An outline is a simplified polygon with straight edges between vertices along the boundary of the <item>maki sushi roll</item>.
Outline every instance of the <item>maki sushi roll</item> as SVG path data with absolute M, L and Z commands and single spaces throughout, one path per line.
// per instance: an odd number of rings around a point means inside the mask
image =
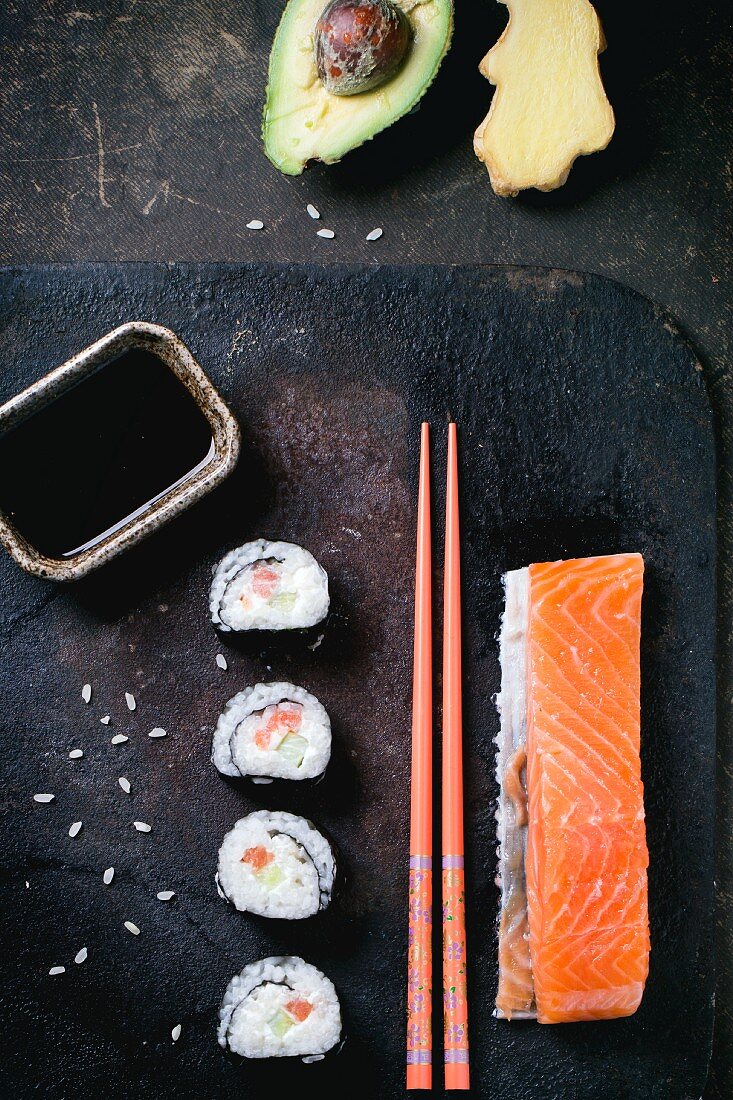
M 218 1039 L 220 1046 L 244 1058 L 301 1057 L 305 1061 L 317 1061 L 338 1044 L 341 1036 L 341 1017 L 339 1001 L 333 984 L 320 970 L 296 956 L 271 957 L 249 964 L 228 983 L 219 1013 Z
M 228 553 L 215 569 L 210 595 L 211 622 L 221 631 L 273 631 L 303 629 L 314 626 L 325 618 L 329 609 L 328 575 L 308 551 L 292 543 L 255 540 Z
M 236 909 L 267 917 L 286 919 L 301 919 L 311 916 L 327 907 L 331 899 L 336 868 L 332 846 L 308 820 L 290 813 L 261 810 L 240 819 L 225 837 L 219 851 L 216 881 L 220 892 Z
M 331 751 L 331 728 L 327 711 L 312 694 L 290 683 L 278 682 L 249 687 L 229 700 L 218 720 L 213 738 L 212 761 L 220 772 L 228 776 L 251 777 L 264 781 L 276 778 L 293 779 L 311 779 L 321 775 L 327 766 Z

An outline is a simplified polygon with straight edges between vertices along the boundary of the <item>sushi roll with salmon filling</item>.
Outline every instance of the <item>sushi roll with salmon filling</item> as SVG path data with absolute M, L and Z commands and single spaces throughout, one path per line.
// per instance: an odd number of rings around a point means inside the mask
M 288 683 L 258 684 L 239 693 L 229 700 L 218 720 L 213 739 L 212 762 L 221 773 L 236 777 L 300 779 L 311 779 L 321 775 L 327 766 L 331 751 L 331 729 L 328 714 L 318 700 L 304 689 Z
M 331 845 L 308 820 L 289 813 L 261 810 L 242 818 L 224 838 L 218 857 L 217 884 L 223 897 L 237 909 L 266 917 L 285 919 L 300 919 L 309 917 L 328 906 L 332 895 L 335 873 L 335 861 Z
M 246 544 L 230 552 L 216 567 L 210 594 L 211 620 L 220 631 L 276 631 L 308 628 L 322 621 L 329 611 L 328 577 L 325 571 L 308 551 L 292 543 L 258 540 Z
M 301 1057 L 305 1061 L 317 1061 L 338 1044 L 341 1037 L 341 1016 L 338 998 L 332 982 L 315 967 L 294 956 L 267 958 L 251 964 L 232 979 L 227 987 L 219 1013 L 218 1041 L 221 1046 L 242 1057 L 252 1059 L 275 1057 Z

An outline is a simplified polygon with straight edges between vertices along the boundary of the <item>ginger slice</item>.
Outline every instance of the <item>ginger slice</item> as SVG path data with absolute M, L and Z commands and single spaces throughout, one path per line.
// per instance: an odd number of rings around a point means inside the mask
M 497 44 L 484 56 L 479 70 L 496 88 L 490 111 L 476 131 L 473 144 L 477 157 L 486 164 L 494 191 L 500 195 L 515 195 L 526 187 L 547 191 L 563 186 L 576 157 L 606 148 L 614 131 L 614 114 L 603 89 L 597 55 L 606 47 L 599 18 L 589 0 L 499 0 L 509 7 L 509 22 Z

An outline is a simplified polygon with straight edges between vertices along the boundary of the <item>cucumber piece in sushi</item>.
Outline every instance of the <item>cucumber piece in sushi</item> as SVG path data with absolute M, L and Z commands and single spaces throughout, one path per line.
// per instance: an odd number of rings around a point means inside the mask
M 294 956 L 267 958 L 248 965 L 228 983 L 219 1013 L 218 1041 L 221 1046 L 242 1057 L 252 1059 L 275 1057 L 300 1057 L 307 1061 L 317 1060 L 337 1045 L 341 1037 L 341 1015 L 338 997 L 331 981 L 315 967 Z
M 212 761 L 220 772 L 229 776 L 265 779 L 311 779 L 321 775 L 327 766 L 331 751 L 331 728 L 327 711 L 312 694 L 290 683 L 279 682 L 249 687 L 229 700 L 218 720 L 213 738 Z
M 290 813 L 261 810 L 240 819 L 224 838 L 218 855 L 217 884 L 221 893 L 236 909 L 262 916 L 283 919 L 300 919 L 309 917 L 328 906 L 332 895 L 336 867 L 332 847 L 310 821 Z
M 322 621 L 329 611 L 328 575 L 308 551 L 292 543 L 258 540 L 246 544 L 228 553 L 215 569 L 210 595 L 211 622 L 222 631 L 276 631 L 309 628 Z

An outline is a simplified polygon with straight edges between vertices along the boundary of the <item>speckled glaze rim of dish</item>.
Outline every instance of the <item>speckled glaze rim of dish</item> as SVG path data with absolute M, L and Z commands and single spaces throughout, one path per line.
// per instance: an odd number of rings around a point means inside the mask
M 208 456 L 178 483 L 165 492 L 138 516 L 133 516 L 92 546 L 67 560 L 49 557 L 41 553 L 23 537 L 4 514 L 0 511 L 0 542 L 22 568 L 33 575 L 57 581 L 77 580 L 137 543 L 190 506 L 226 478 L 236 465 L 240 448 L 240 430 L 235 418 L 189 350 L 171 330 L 151 322 L 133 321 L 118 327 L 53 370 L 0 407 L 0 433 L 9 430 L 54 400 L 105 362 L 132 348 L 150 350 L 173 372 L 193 397 L 212 430 L 212 446 Z

